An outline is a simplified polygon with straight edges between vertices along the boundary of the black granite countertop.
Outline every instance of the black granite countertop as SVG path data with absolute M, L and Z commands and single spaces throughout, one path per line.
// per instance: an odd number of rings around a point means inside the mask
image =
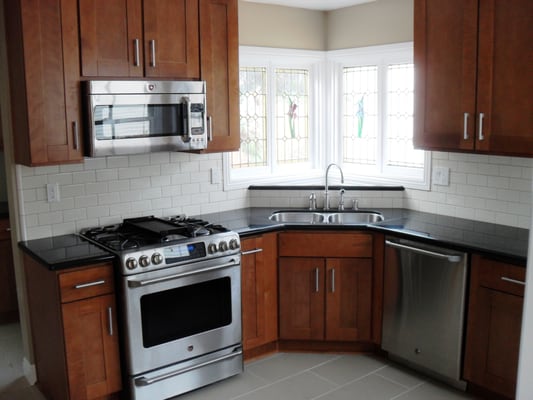
M 272 212 L 281 208 L 245 208 L 243 209 L 200 215 L 200 217 L 212 223 L 217 223 L 237 232 L 243 237 L 266 232 L 285 229 L 314 230 L 370 230 L 421 241 L 432 244 L 469 252 L 477 252 L 503 258 L 507 261 L 525 266 L 527 259 L 529 230 L 463 219 L 402 209 L 371 209 L 383 213 L 384 221 L 370 225 L 295 225 L 273 222 L 268 219 Z M 74 234 L 19 242 L 19 247 L 34 257 L 51 270 L 61 269 L 110 260 L 115 256 L 86 241 Z
M 31 255 L 46 267 L 52 270 L 57 270 L 80 266 L 112 260 L 114 255 L 94 245 L 75 234 L 71 234 L 19 242 L 19 247 L 25 252 Z
M 470 220 L 403 209 L 385 209 L 375 208 L 371 210 L 383 213 L 384 221 L 376 224 L 359 226 L 339 225 L 295 225 L 272 222 L 268 218 L 272 212 L 282 208 L 245 208 L 245 209 L 202 215 L 201 217 L 213 223 L 219 223 L 237 232 L 242 236 L 247 236 L 263 232 L 284 229 L 342 230 L 367 229 L 393 235 L 400 236 L 442 246 L 469 252 L 478 252 L 506 258 L 509 262 L 513 261 L 524 266 L 527 260 L 529 231 L 525 229 Z

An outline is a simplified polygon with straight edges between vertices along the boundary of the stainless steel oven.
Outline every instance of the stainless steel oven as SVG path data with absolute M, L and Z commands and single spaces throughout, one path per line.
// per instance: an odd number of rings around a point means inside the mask
M 91 157 L 165 151 L 182 151 L 201 150 L 207 148 L 208 132 L 206 113 L 206 84 L 202 81 L 120 81 L 93 80 L 84 82 L 84 86 L 86 149 L 87 155 Z
M 121 225 L 84 230 L 81 235 L 115 252 L 120 276 L 120 301 L 124 354 L 126 361 L 125 377 L 131 400 L 157 400 L 169 398 L 242 372 L 243 366 L 241 316 L 241 294 L 240 243 L 238 234 L 221 227 L 198 221 L 182 223 L 152 217 L 143 217 L 124 221 Z

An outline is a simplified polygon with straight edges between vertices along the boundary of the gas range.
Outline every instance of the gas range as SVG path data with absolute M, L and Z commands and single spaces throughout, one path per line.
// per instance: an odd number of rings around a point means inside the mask
M 240 252 L 240 242 L 238 234 L 220 225 L 212 224 L 202 219 L 190 218 L 182 215 L 161 218 L 150 216 L 136 218 L 124 219 L 122 223 L 112 225 L 82 229 L 80 236 L 119 256 L 119 265 L 122 275 L 128 275 L 157 270 L 188 263 L 236 254 Z

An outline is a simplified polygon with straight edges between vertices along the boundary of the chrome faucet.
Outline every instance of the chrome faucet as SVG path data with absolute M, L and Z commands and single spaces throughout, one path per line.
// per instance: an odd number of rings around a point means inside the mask
M 329 191 L 328 176 L 330 168 L 334 166 L 338 168 L 340 172 L 341 176 L 341 183 L 344 183 L 344 178 L 342 170 L 340 166 L 334 163 L 330 163 L 332 164 L 329 164 L 326 170 L 325 177 L 325 191 L 324 206 L 324 210 L 329 210 Z

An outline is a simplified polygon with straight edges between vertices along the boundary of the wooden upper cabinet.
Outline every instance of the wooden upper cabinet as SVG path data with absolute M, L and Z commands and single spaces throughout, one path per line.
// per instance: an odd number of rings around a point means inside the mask
M 528 0 L 448 0 L 415 0 L 414 58 L 415 66 L 415 120 L 414 141 L 415 147 L 431 150 L 480 152 L 495 154 L 525 156 L 533 156 L 533 101 L 531 95 L 533 84 L 526 55 L 531 54 L 533 47 L 530 38 L 530 28 L 533 24 L 533 3 Z
M 207 87 L 207 113 L 211 139 L 208 144 L 207 152 L 234 151 L 240 148 L 239 79 L 238 42 L 238 9 L 237 0 L 201 0 L 200 5 L 200 39 L 201 79 L 206 81 Z
M 142 49 L 143 44 L 142 27 L 142 14 L 141 3 L 137 0 L 78 0 L 79 7 L 80 43 L 82 71 L 82 76 L 137 77 L 142 77 L 144 71 L 143 67 L 144 61 Z
M 153 77 L 183 79 L 199 79 L 200 75 L 199 53 L 198 0 L 79 0 L 80 39 L 81 47 L 82 75 L 88 77 Z
M 63 0 L 53 0 L 38 2 L 27 0 L 10 0 L 5 3 L 6 27 L 10 82 L 14 149 L 16 163 L 32 166 L 56 164 L 68 162 L 81 162 L 83 158 L 81 128 L 79 75 L 78 24 L 76 2 Z

